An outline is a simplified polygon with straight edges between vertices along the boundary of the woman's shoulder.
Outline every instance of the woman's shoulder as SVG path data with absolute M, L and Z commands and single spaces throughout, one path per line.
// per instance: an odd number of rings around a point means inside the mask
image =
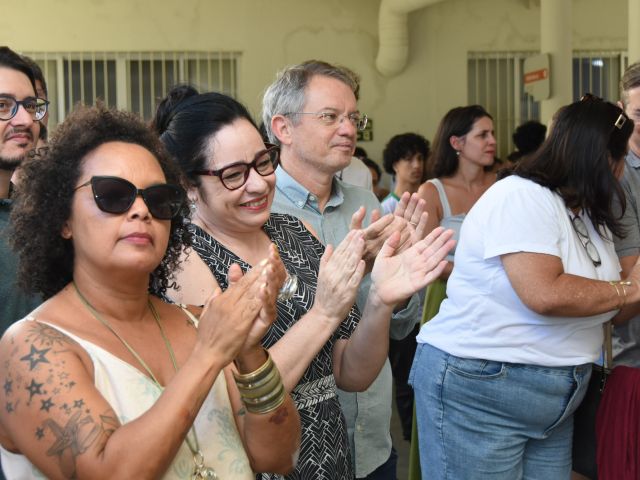
M 512 175 L 496 182 L 481 196 L 472 209 L 474 215 L 484 212 L 481 216 L 489 215 L 496 210 L 505 214 L 509 212 L 518 215 L 550 215 L 557 214 L 558 208 L 562 207 L 558 202 L 555 194 L 549 189 L 531 180 L 516 175 Z
M 271 227 L 277 230 L 290 232 L 296 234 L 310 235 L 314 237 L 314 232 L 312 232 L 310 226 L 300 219 L 299 218 L 289 214 L 279 213 L 271 213 L 268 223 Z

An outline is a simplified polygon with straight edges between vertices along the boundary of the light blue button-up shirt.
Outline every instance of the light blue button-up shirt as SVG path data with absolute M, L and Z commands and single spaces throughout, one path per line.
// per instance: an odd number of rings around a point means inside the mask
M 371 191 L 345 183 L 334 177 L 331 196 L 321 213 L 316 197 L 280 167 L 276 171 L 276 190 L 272 207 L 273 212 L 289 214 L 295 216 L 313 228 L 323 244 L 337 245 L 348 234 L 352 215 L 363 205 L 367 210 L 365 225 L 370 222 L 370 214 L 373 209 L 380 209 L 380 204 Z M 389 361 L 386 360 L 381 372 L 366 392 L 356 393 L 337 390 L 346 420 L 356 477 L 365 477 L 388 460 L 391 452 L 390 422 L 392 405 L 392 377 Z M 394 314 L 391 321 L 390 334 L 393 339 L 400 339 L 406 337 L 418 321 L 420 313 L 420 300 L 415 294 L 405 309 Z M 356 302 L 363 313 L 371 281 L 368 274 L 361 283 Z M 386 338 L 379 341 L 387 342 Z

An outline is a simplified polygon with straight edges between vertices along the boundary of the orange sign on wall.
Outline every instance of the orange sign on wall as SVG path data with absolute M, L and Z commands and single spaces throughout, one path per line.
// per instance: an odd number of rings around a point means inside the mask
M 547 99 L 550 95 L 550 75 L 549 54 L 539 54 L 525 59 L 523 67 L 523 83 L 525 92 L 533 96 L 535 100 L 539 101 Z
M 543 80 L 548 78 L 548 69 L 544 68 L 530 72 L 524 73 L 524 83 L 527 84 L 538 81 Z

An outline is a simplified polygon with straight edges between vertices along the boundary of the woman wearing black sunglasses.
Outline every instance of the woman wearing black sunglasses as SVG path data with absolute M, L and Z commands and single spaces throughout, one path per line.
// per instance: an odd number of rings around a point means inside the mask
M 352 231 L 338 246 L 325 248 L 296 217 L 270 213 L 275 189 L 278 148 L 264 144 L 257 127 L 244 107 L 232 98 L 216 93 L 199 94 L 190 87 L 177 87 L 161 102 L 154 123 L 163 141 L 188 178 L 188 193 L 193 211 L 193 248 L 178 279 L 180 290 L 169 292 L 178 301 L 200 304 L 215 287 L 227 288 L 227 272 L 231 264 L 238 263 L 245 269 L 251 268 L 274 241 L 290 275 L 297 277 L 297 285 L 278 298 L 278 318 L 262 340 L 281 368 L 285 388 L 292 393 L 300 412 L 302 427 L 301 453 L 297 467 L 288 479 L 353 480 L 345 422 L 336 393 L 336 387 L 364 390 L 374 379 L 363 373 L 370 364 L 383 366 L 375 355 L 357 357 L 359 345 L 388 341 L 388 333 L 376 328 L 388 321 L 392 307 L 381 302 L 376 310 L 359 324 L 360 316 L 354 301 L 364 270 L 362 232 Z M 430 246 L 435 235 L 396 256 L 391 256 L 392 248 L 387 244 L 374 265 L 372 290 L 392 291 L 387 282 L 401 281 L 405 291 L 393 291 L 399 300 L 405 298 L 437 276 L 444 266 L 441 262 L 451 245 L 447 244 L 448 234 L 444 234 Z M 409 265 L 403 273 L 395 268 L 404 258 Z M 375 301 L 370 294 L 366 309 L 371 312 Z M 282 478 L 271 473 L 263 473 L 260 478 Z M 407 281 L 411 275 L 417 282 Z
M 591 97 L 564 107 L 555 114 L 550 134 L 538 151 L 518 163 L 512 175 L 495 183 L 483 194 L 464 219 L 456 254 L 456 260 L 439 313 L 421 328 L 410 380 L 415 392 L 422 475 L 430 479 L 567 479 L 571 476 L 573 415 L 585 395 L 591 372 L 591 363 L 599 361 L 603 343 L 603 324 L 620 312 L 620 320 L 640 303 L 640 264 L 636 264 L 628 278 L 620 280 L 620 268 L 611 233 L 621 233 L 619 218 L 614 212 L 612 199 L 623 196 L 619 181 L 633 124 L 617 106 Z
M 275 298 L 286 274 L 274 248 L 244 277 L 237 268 L 230 272 L 234 285 L 224 293 L 218 292 L 208 299 L 198 321 L 189 312 L 148 293 L 150 288 L 162 295 L 170 285 L 182 246 L 190 237 L 184 226 L 187 211 L 178 173 L 155 135 L 133 116 L 99 107 L 76 111 L 59 126 L 45 159 L 35 158 L 26 163 L 13 217 L 13 242 L 20 256 L 20 277 L 25 286 L 42 294 L 47 301 L 6 333 L 0 342 L 0 438 L 3 469 L 7 478 L 41 478 L 77 478 L 251 479 L 255 470 L 286 472 L 293 467 L 299 442 L 299 420 L 294 404 L 284 391 L 279 372 L 259 341 L 275 316 Z

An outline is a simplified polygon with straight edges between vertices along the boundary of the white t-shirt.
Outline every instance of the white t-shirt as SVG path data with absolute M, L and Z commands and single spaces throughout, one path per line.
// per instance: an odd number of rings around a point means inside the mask
M 569 211 L 559 195 L 529 180 L 513 175 L 491 186 L 469 212 L 463 224 L 454 268 L 447 285 L 447 298 L 443 302 L 437 316 L 423 326 L 417 339 L 419 343 L 428 343 L 455 356 L 545 366 L 570 366 L 597 361 L 600 356 L 603 336 L 601 325 L 614 315 L 615 311 L 588 317 L 554 317 L 537 314 L 524 305 L 511 286 L 501 261 L 500 255 L 517 252 L 529 252 L 553 255 L 561 258 L 565 273 L 607 281 L 619 279 L 620 266 L 612 241 L 602 239 L 585 213 L 581 215 L 587 227 L 591 241 L 598 250 L 602 263 L 599 267 L 595 267 L 572 226 Z
M 336 174 L 337 177 L 344 182 L 370 190 L 372 190 L 372 177 L 369 168 L 365 165 L 363 161 L 356 157 L 352 157 L 350 164 L 344 169 Z

